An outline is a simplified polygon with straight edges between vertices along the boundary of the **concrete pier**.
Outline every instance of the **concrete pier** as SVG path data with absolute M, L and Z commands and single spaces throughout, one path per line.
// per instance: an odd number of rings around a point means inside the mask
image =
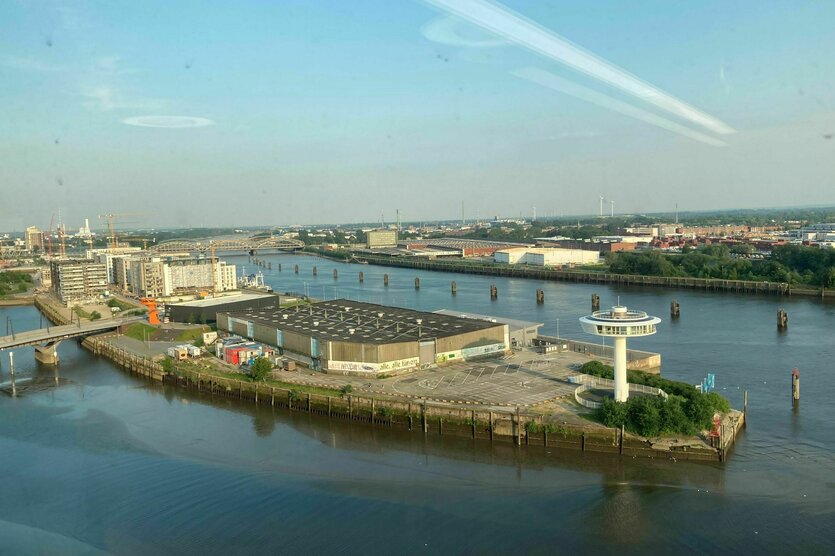
M 41 363 L 51 365 L 57 365 L 59 362 L 59 356 L 57 350 L 57 348 L 60 343 L 60 342 L 49 343 L 43 346 L 35 346 L 34 351 L 35 359 Z

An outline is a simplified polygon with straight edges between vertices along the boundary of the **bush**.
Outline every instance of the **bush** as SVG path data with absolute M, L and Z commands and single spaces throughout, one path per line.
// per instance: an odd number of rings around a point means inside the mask
M 627 421 L 630 426 L 630 429 L 643 436 L 655 436 L 659 434 L 661 430 L 661 415 L 660 406 L 665 403 L 663 398 L 658 398 L 646 396 L 640 396 L 629 400 L 627 404 Z
M 598 409 L 598 416 L 601 422 L 606 426 L 616 428 L 626 424 L 627 420 L 627 413 L 628 403 L 619 403 L 610 398 L 604 399 L 602 407 Z
M 89 317 L 91 321 L 98 320 L 102 318 L 102 316 L 99 312 L 94 310 L 90 315 L 90 317 Z
M 669 434 L 693 434 L 696 432 L 695 427 L 688 417 L 685 411 L 684 399 L 677 396 L 671 396 L 660 406 L 660 427 L 662 432 Z
M 348 384 L 341 387 L 340 390 L 341 395 L 344 396 L 351 393 L 353 389 L 352 385 Z
M 257 357 L 250 368 L 250 378 L 254 381 L 263 381 L 268 377 L 273 367 L 272 363 L 266 357 Z
M 391 408 L 386 406 L 385 406 L 378 408 L 378 413 L 380 417 L 386 420 L 388 420 L 392 418 L 393 412 Z
M 174 365 L 173 360 L 169 357 L 164 358 L 161 363 L 162 369 L 163 371 L 167 373 L 173 373 L 174 371 Z

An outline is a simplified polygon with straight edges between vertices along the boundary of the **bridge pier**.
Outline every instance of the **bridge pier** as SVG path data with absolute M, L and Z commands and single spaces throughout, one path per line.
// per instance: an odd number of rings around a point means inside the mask
M 57 350 L 58 345 L 60 344 L 60 340 L 56 342 L 50 342 L 43 346 L 35 346 L 34 349 L 35 358 L 38 362 L 49 365 L 57 365 L 59 362 L 59 356 Z

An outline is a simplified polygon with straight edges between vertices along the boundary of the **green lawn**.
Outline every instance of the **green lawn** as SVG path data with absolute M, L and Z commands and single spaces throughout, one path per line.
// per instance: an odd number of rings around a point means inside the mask
M 130 325 L 125 332 L 125 336 L 138 340 L 143 341 L 147 339 L 153 339 L 154 334 L 157 332 L 157 328 L 147 324 L 138 322 Z
M 199 339 L 202 339 L 202 333 L 210 331 L 210 327 L 205 326 L 203 327 L 184 330 L 179 333 L 176 338 L 176 341 L 181 342 L 193 342 Z

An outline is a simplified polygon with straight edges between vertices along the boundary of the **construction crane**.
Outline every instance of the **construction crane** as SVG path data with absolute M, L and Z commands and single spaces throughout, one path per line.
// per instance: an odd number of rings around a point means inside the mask
M 50 259 L 53 257 L 52 244 L 52 237 L 55 215 L 53 212 L 51 219 L 50 225 L 47 237 L 48 254 Z
M 217 293 L 217 282 L 218 280 L 215 253 L 215 248 L 214 241 L 210 239 L 210 253 L 212 268 L 212 287 L 213 293 Z
M 107 220 L 108 231 L 110 239 L 110 248 L 115 250 L 118 246 L 116 234 L 115 221 L 117 218 L 121 218 L 129 216 L 139 216 L 145 214 L 140 212 L 120 212 L 116 213 L 110 213 L 98 215 L 99 220 Z

